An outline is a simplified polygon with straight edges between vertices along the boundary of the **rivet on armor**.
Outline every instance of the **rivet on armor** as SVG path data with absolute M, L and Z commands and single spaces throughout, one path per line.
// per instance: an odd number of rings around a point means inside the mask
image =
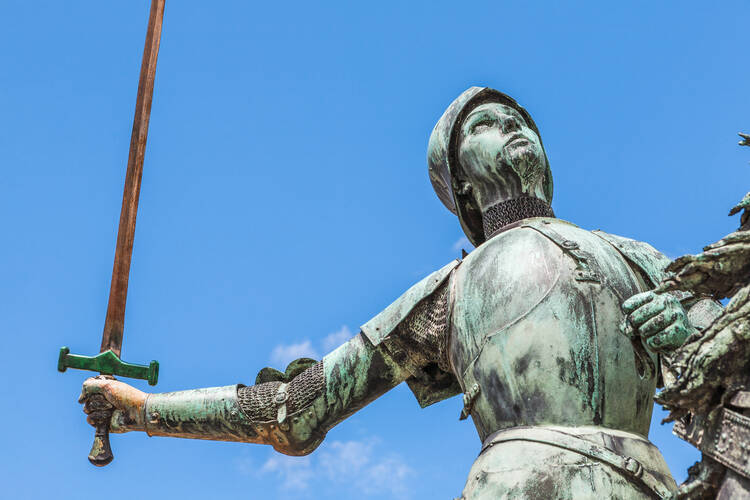
M 470 389 L 470 390 L 464 393 L 463 398 L 464 407 L 463 408 L 460 415 L 459 420 L 465 420 L 469 416 L 472 409 L 475 401 L 480 391 L 480 387 L 478 383 L 474 383 Z
M 562 246 L 567 249 L 576 249 L 580 246 L 577 243 L 571 240 L 565 240 L 562 242 Z
M 274 402 L 278 405 L 282 404 L 286 402 L 288 398 L 288 396 L 287 392 L 282 390 L 276 394 L 274 398 Z

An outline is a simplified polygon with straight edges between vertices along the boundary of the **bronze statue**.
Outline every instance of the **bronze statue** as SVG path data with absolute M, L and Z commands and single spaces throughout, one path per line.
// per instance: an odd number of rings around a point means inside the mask
M 507 95 L 490 88 L 471 87 L 454 100 L 434 127 L 428 146 L 429 175 L 440 200 L 456 215 L 476 250 L 424 278 L 364 326 L 358 334 L 318 362 L 308 359 L 295 360 L 284 372 L 266 368 L 259 373 L 253 386 L 238 385 L 149 395 L 107 376 L 86 380 L 81 397 L 86 412 L 99 409 L 89 404 L 93 395 L 102 395 L 115 409 L 110 424 L 112 432 L 143 431 L 151 435 L 269 444 L 288 456 L 312 453 L 330 428 L 405 380 L 422 407 L 463 393 L 462 420 L 471 416 L 482 443 L 481 453 L 473 465 L 461 499 L 528 498 L 668 498 L 677 488 L 659 451 L 647 438 L 655 389 L 670 373 L 670 354 L 721 314 L 721 305 L 699 294 L 650 292 L 664 279 L 668 259 L 645 243 L 597 231 L 588 231 L 555 217 L 551 207 L 553 188 L 549 164 L 537 127 L 528 112 Z

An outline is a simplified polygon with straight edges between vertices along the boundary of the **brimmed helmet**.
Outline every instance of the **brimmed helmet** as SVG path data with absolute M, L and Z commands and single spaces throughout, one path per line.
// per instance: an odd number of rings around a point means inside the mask
M 548 160 L 537 128 L 529 113 L 513 99 L 505 94 L 487 87 L 470 87 L 451 103 L 434 128 L 430 137 L 428 147 L 428 163 L 430 180 L 439 198 L 450 211 L 458 216 L 464 232 L 472 243 L 477 246 L 485 241 L 481 212 L 471 191 L 461 190 L 466 178 L 458 161 L 458 140 L 460 128 L 466 116 L 476 107 L 486 103 L 495 102 L 510 106 L 520 113 L 528 125 L 538 135 L 544 158 L 545 173 L 544 190 L 548 202 L 552 201 L 553 187 L 552 178 Z

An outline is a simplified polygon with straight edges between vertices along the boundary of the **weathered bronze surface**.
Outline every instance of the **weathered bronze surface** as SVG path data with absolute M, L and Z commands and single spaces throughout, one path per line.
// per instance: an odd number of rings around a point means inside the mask
M 471 417 L 483 447 L 472 468 L 461 499 L 529 498 L 669 498 L 677 488 L 662 457 L 647 437 L 655 389 L 662 379 L 674 380 L 670 357 L 686 338 L 694 338 L 721 313 L 720 305 L 702 296 L 654 288 L 666 278 L 669 260 L 648 244 L 599 231 L 588 231 L 553 216 L 551 168 L 537 128 L 527 111 L 506 95 L 492 89 L 472 87 L 453 102 L 434 128 L 428 147 L 429 174 L 439 198 L 457 217 L 476 250 L 424 278 L 360 329 L 360 333 L 319 361 L 298 359 L 283 371 L 263 368 L 252 387 L 235 386 L 146 395 L 118 381 L 96 378 L 84 383 L 82 398 L 103 394 L 116 409 L 112 418 L 113 431 L 124 432 L 138 430 L 157 435 L 268 444 L 288 456 L 312 453 L 332 427 L 405 380 L 422 406 L 463 393 L 462 419 Z

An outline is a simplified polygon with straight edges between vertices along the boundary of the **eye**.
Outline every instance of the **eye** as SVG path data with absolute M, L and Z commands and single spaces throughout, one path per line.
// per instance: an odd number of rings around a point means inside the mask
M 495 123 L 494 120 L 488 119 L 483 119 L 478 121 L 471 125 L 470 132 L 473 133 L 481 132 L 484 129 L 493 127 Z
M 519 125 L 525 125 L 525 120 L 518 112 L 514 110 L 512 114 L 512 115 L 517 121 Z

